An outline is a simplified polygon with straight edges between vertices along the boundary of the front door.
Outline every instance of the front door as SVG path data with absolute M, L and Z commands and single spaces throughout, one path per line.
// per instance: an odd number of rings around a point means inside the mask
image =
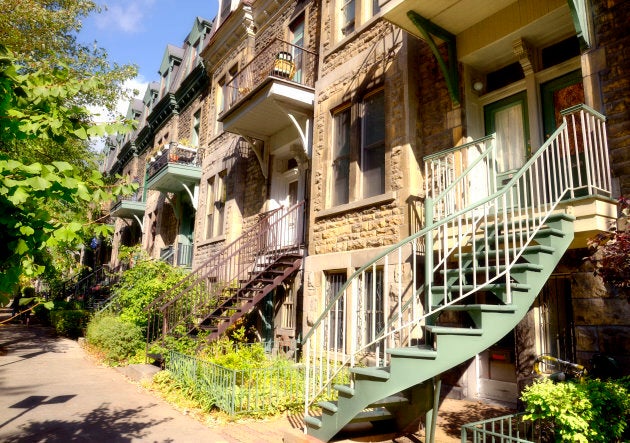
M 529 153 L 529 131 L 527 113 L 527 99 L 525 91 L 484 106 L 484 113 L 486 136 L 496 132 L 497 166 L 497 184 L 499 188 L 508 182 L 514 173 L 525 163 Z
M 562 122 L 562 117 L 560 111 L 585 102 L 584 90 L 581 71 L 577 70 L 548 82 L 541 85 L 541 94 L 543 113 L 543 127 L 545 135 L 545 139 L 549 138 L 552 134 Z

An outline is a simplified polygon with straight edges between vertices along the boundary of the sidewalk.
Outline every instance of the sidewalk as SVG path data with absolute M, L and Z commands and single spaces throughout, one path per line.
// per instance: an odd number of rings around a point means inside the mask
M 311 440 L 301 433 L 303 422 L 300 415 L 264 420 L 246 420 L 225 424 L 204 424 L 181 412 L 128 379 L 115 369 L 96 365 L 84 352 L 76 341 L 55 337 L 50 329 L 37 326 L 1 325 L 0 331 L 0 442 L 177 442 L 247 443 L 304 442 Z M 460 442 L 459 425 L 488 416 L 496 416 L 507 413 L 499 409 L 475 403 L 446 400 L 442 406 L 438 423 L 438 443 Z M 420 434 L 397 436 L 392 434 L 373 437 L 369 428 L 363 437 L 353 434 L 352 438 L 336 440 L 346 442 L 359 441 L 413 443 L 424 441 Z

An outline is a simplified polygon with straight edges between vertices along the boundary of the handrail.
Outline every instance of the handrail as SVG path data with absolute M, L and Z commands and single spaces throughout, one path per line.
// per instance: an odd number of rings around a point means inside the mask
M 214 263 L 220 261 L 220 258 L 225 255 L 227 251 L 234 248 L 238 244 L 258 230 L 261 223 L 283 208 L 278 208 L 264 214 L 264 217 L 259 220 L 256 225 L 252 227 L 235 240 L 218 251 L 201 264 L 193 271 L 181 280 L 174 286 L 162 295 L 151 302 L 144 310 L 148 312 L 158 306 L 164 304 L 165 300 L 171 300 L 170 294 L 174 293 L 184 285 L 191 282 L 197 278 L 202 269 L 205 269 L 209 267 Z
M 332 380 L 343 368 L 361 363 L 381 367 L 388 363 L 387 347 L 408 345 L 411 340 L 426 339 L 423 325 L 444 308 L 460 301 L 479 290 L 500 282 L 506 287 L 505 303 L 511 303 L 511 269 L 560 202 L 578 185 L 585 185 L 584 181 L 573 177 L 573 170 L 581 152 L 587 153 L 593 173 L 585 174 L 591 178 L 600 175 L 610 177 L 604 161 L 607 147 L 600 134 L 605 134 L 604 122 L 581 108 L 578 118 L 566 116 L 561 126 L 508 182 L 497 190 L 490 185 L 486 191 L 494 190 L 463 206 L 454 206 L 452 214 L 443 213 L 443 218 L 435 220 L 433 209 L 436 197 L 443 198 L 450 192 L 427 195 L 426 206 L 428 226 L 381 253 L 374 259 L 354 272 L 330 300 L 303 340 L 307 367 L 305 414 L 316 398 L 331 386 Z M 371 279 L 373 288 L 366 288 L 368 272 L 382 274 L 383 298 L 382 315 L 388 317 L 384 324 L 391 325 L 374 337 L 360 327 L 364 322 L 367 311 L 360 300 L 376 300 L 375 277 Z M 501 259 L 505 265 L 493 270 L 489 267 L 476 269 L 473 261 L 472 284 L 464 290 L 460 284 L 460 292 L 453 294 L 448 291 L 448 282 L 463 281 L 463 270 L 472 264 L 466 263 L 463 252 L 473 256 L 484 253 L 487 259 Z M 467 175 L 482 164 L 487 176 L 496 177 L 496 164 L 489 153 L 483 162 L 476 162 L 463 172 Z M 417 256 L 422 249 L 419 242 L 424 239 L 425 260 L 425 280 L 419 283 L 415 271 L 419 266 Z M 453 189 L 450 185 L 463 179 L 451 176 L 441 189 Z M 572 153 L 570 140 L 580 134 L 582 138 Z M 600 187 L 603 192 L 610 192 L 609 181 L 602 179 Z M 494 233 L 496 240 L 488 241 L 490 231 Z M 424 287 L 425 301 L 419 298 Z M 438 258 L 434 265 L 433 255 Z M 347 334 L 348 329 L 356 333 Z
M 178 285 L 147 308 L 149 315 L 148 342 L 157 335 L 156 322 L 162 321 L 161 335 L 165 335 L 184 322 L 189 323 L 188 329 L 194 329 L 195 323 L 209 315 L 213 310 L 230 297 L 252 278 L 256 265 L 275 260 L 284 254 L 299 251 L 302 243 L 302 235 L 301 224 L 303 220 L 304 201 L 289 208 L 279 208 L 268 213 L 251 229 L 237 240 L 223 249 L 181 281 Z

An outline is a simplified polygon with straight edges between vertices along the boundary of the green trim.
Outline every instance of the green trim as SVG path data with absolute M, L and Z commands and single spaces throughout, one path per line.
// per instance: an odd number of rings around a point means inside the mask
M 407 16 L 418 29 L 431 49 L 445 78 L 450 97 L 453 102 L 457 107 L 460 103 L 459 77 L 457 61 L 456 40 L 455 36 L 414 11 L 408 11 Z M 434 37 L 444 41 L 447 45 L 448 49 L 448 66 L 445 61 L 434 39 Z
M 580 47 L 582 51 L 591 48 L 591 43 L 588 31 L 588 22 L 586 0 L 567 0 L 568 5 L 570 10 L 577 36 L 580 43 Z
M 541 99 L 541 103 L 543 111 L 543 129 L 545 137 L 555 131 L 556 127 L 554 104 L 554 93 L 568 86 L 581 83 L 583 79 L 580 69 L 567 74 L 544 83 L 540 87 Z M 566 114 L 566 110 L 562 110 L 561 115 Z

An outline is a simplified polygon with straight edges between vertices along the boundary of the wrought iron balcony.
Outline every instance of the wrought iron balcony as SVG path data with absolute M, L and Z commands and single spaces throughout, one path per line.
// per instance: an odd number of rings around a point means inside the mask
M 160 260 L 161 260 L 173 266 L 186 267 L 190 267 L 192 263 L 193 251 L 193 245 L 177 242 L 176 244 L 172 244 L 160 249 Z
M 314 88 L 316 72 L 317 54 L 306 49 L 281 40 L 275 39 L 262 50 L 229 81 L 223 86 L 224 102 L 223 110 L 217 119 L 223 123 L 224 130 L 255 136 L 269 136 L 290 123 L 286 113 L 293 110 L 308 114 L 312 113 L 314 98 Z
M 201 160 L 197 149 L 184 146 L 175 142 L 171 142 L 163 147 L 161 151 L 152 156 L 148 164 L 147 173 L 147 181 L 146 185 L 147 189 L 158 190 L 162 192 L 179 192 L 190 186 L 198 183 L 201 176 Z

